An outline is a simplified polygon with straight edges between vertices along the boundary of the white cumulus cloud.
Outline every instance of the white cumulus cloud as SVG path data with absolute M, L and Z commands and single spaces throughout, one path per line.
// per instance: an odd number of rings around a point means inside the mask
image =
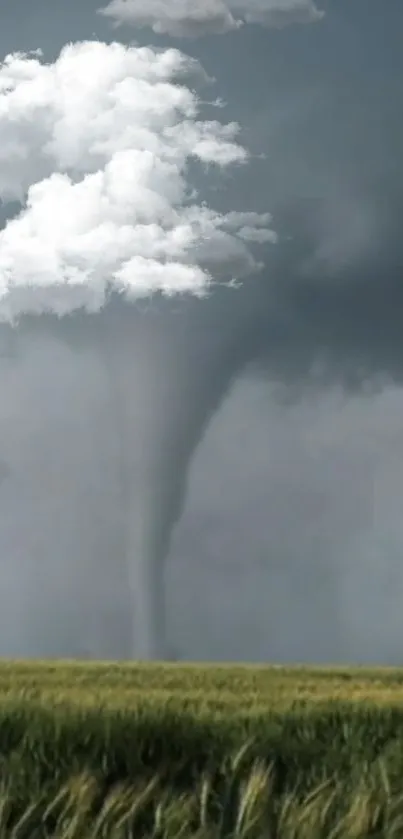
M 237 278 L 259 267 L 245 242 L 274 241 L 270 216 L 253 213 L 220 214 L 198 201 L 189 181 L 188 163 L 190 159 L 223 167 L 247 162 L 248 153 L 237 141 L 238 125 L 200 119 L 198 97 L 185 82 L 198 69 L 194 61 L 176 50 L 126 47 L 117 43 L 84 42 L 66 46 L 54 63 L 46 63 L 40 54 L 12 54 L 0 66 L 0 200 L 21 202 L 21 211 L 0 230 L 0 319 L 12 319 L 24 312 L 53 311 L 61 315 L 80 307 L 96 311 L 103 305 L 111 286 L 133 299 L 159 291 L 169 294 L 187 292 L 202 295 L 208 288 L 212 278 Z
M 110 18 L 116 26 L 127 24 L 140 28 L 148 27 L 158 34 L 164 34 L 176 37 L 195 37 L 211 34 L 223 34 L 239 29 L 244 23 L 257 24 L 269 27 L 281 27 L 293 24 L 301 24 L 319 21 L 325 13 L 317 7 L 315 0 L 145 0 L 110 0 L 107 6 L 98 10 L 100 14 Z

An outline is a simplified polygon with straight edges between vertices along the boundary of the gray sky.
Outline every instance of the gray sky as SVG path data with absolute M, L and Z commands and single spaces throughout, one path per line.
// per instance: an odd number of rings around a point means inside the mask
M 210 320 L 215 303 L 200 318 L 202 332 L 244 321 L 241 355 L 246 365 L 221 404 L 205 428 L 190 467 L 184 510 L 174 532 L 166 568 L 168 637 L 180 658 L 402 662 L 403 536 L 400 505 L 403 489 L 403 417 L 401 315 L 403 250 L 400 223 L 403 200 L 402 4 L 400 0 L 331 0 L 325 3 L 254 2 L 256 23 L 233 27 L 232 20 L 243 19 L 244 3 L 203 4 L 211 18 L 187 21 L 183 3 L 161 0 L 157 17 L 141 21 L 138 3 L 132 0 L 132 19 L 113 29 L 111 17 L 97 14 L 99 1 L 1 0 L 0 55 L 42 48 L 45 61 L 54 61 L 65 43 L 93 39 L 179 49 L 198 59 L 216 84 L 202 89 L 207 101 L 219 96 L 227 103 L 222 112 L 206 107 L 208 118 L 241 123 L 241 140 L 256 157 L 217 178 L 208 171 L 195 176 L 197 188 L 217 210 L 269 212 L 280 242 L 263 248 L 264 269 Z M 102 376 L 87 352 L 77 375 L 71 355 L 60 347 L 57 366 L 51 365 L 45 345 L 25 354 L 25 373 L 13 378 L 5 363 L 1 377 L 9 397 L 1 411 L 0 488 L 0 551 L 2 567 L 1 654 L 77 654 L 90 597 L 113 602 L 115 573 L 105 561 L 93 595 L 90 583 L 95 557 L 116 550 L 116 520 L 104 513 L 111 508 L 113 446 L 104 417 Z M 118 655 L 121 649 L 116 603 L 85 645 L 105 655 Z M 146 396 L 139 339 L 136 400 Z M 193 348 L 195 377 L 204 375 L 204 343 L 200 338 L 200 354 Z M 169 353 L 188 352 L 188 345 L 169 337 Z M 159 381 L 150 338 L 152 362 L 143 368 Z M 45 425 L 41 406 L 55 400 Z M 137 421 L 146 425 L 149 419 L 146 408 Z M 173 18 L 176 31 L 184 37 L 169 37 Z M 21 469 L 24 481 L 9 481 Z M 165 405 L 173 398 L 168 386 Z

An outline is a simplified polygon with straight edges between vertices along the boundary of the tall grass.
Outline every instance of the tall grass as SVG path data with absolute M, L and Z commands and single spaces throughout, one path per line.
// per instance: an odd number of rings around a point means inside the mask
M 393 839 L 403 836 L 403 794 L 392 793 L 384 765 L 380 762 L 364 777 L 353 786 L 338 779 L 330 778 L 303 795 L 298 788 L 279 795 L 274 792 L 275 781 L 272 768 L 257 759 L 245 772 L 244 759 L 249 748 L 243 748 L 235 757 L 222 780 L 222 787 L 218 796 L 212 777 L 207 774 L 202 776 L 192 792 L 180 795 L 163 787 L 158 776 L 142 784 L 116 784 L 105 793 L 94 776 L 88 773 L 71 776 L 51 798 L 39 793 L 20 813 L 16 813 L 11 792 L 3 782 L 0 792 L 0 836 L 4 839 L 124 839 L 146 837 L 150 839 L 279 839 Z
M 97 839 L 103 837 L 230 839 L 313 839 L 347 837 L 403 837 L 403 674 L 399 671 L 287 671 L 282 669 L 151 667 L 111 665 L 4 664 L 0 666 L 0 839 Z

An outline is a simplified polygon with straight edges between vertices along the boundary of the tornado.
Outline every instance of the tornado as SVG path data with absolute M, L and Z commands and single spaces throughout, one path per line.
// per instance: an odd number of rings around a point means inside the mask
M 88 648 L 93 656 L 104 649 L 104 656 L 149 659 L 170 657 L 165 618 L 165 570 L 172 531 L 180 516 L 184 502 L 189 464 L 211 416 L 215 413 L 248 356 L 243 335 L 248 319 L 244 308 L 231 306 L 232 289 L 223 289 L 207 300 L 157 301 L 147 310 L 113 297 L 99 313 L 73 313 L 62 318 L 46 315 L 24 315 L 17 326 L 1 325 L 0 333 L 12 343 L 13 352 L 0 358 L 0 377 L 5 401 L 0 413 L 4 450 L 10 460 L 3 463 L 0 475 L 5 493 L 15 471 L 21 478 L 9 507 L 3 494 L 0 533 L 9 519 L 20 510 L 26 536 L 20 551 L 25 553 L 21 573 L 28 561 L 33 587 L 27 598 L 42 601 L 45 594 L 39 580 L 54 573 L 64 579 L 63 600 L 75 601 L 80 588 L 94 588 L 94 600 L 80 629 L 84 644 L 76 654 Z M 98 483 L 114 488 L 109 510 L 105 546 L 88 534 L 97 528 L 97 504 L 107 503 L 99 495 Z M 56 522 L 59 514 L 61 529 L 70 517 L 72 530 L 84 528 L 82 545 L 76 557 L 67 535 L 61 538 Z M 114 598 L 119 605 L 112 632 L 120 639 L 111 647 L 102 607 Z M 34 547 L 39 531 L 49 534 L 42 552 Z M 13 405 L 14 430 L 6 415 L 6 404 Z M 65 656 L 71 654 L 68 634 L 61 647 Z M 12 560 L 18 539 L 10 536 Z M 51 513 L 58 498 L 63 510 Z M 86 525 L 77 524 L 84 509 Z M 59 555 L 52 557 L 48 542 Z M 67 624 L 74 622 L 71 614 L 65 618 Z M 29 513 L 30 528 L 26 523 L 26 509 Z
M 113 296 L 99 313 L 73 313 L 60 319 L 50 315 L 25 315 L 16 326 L 0 327 L 13 340 L 14 353 L 0 359 L 0 374 L 3 392 L 11 402 L 15 387 L 20 394 L 15 413 L 17 426 L 20 414 L 27 416 L 22 435 L 6 447 L 12 462 L 1 470 L 5 491 L 15 464 L 22 474 L 22 482 L 43 497 L 39 507 L 30 512 L 31 528 L 23 545 L 35 581 L 28 597 L 42 601 L 44 595 L 38 583 L 41 573 L 50 576 L 53 568 L 63 580 L 63 600 L 77 601 L 79 589 L 93 588 L 94 598 L 81 622 L 82 647 L 74 648 L 77 655 L 88 649 L 93 657 L 156 659 L 170 658 L 165 611 L 165 573 L 172 532 L 183 510 L 189 465 L 212 415 L 219 407 L 232 382 L 249 357 L 245 333 L 251 315 L 245 305 L 233 306 L 234 290 L 222 288 L 206 300 L 181 299 L 178 303 L 163 299 L 155 300 L 147 310 Z M 82 545 L 76 557 L 67 536 L 52 535 L 52 486 L 45 481 L 43 473 L 53 459 L 60 481 L 55 488 L 63 508 L 61 525 L 68 516 L 74 529 L 78 518 L 87 509 Z M 106 546 L 91 537 L 90 547 L 84 547 L 97 526 L 97 499 L 91 488 L 90 477 L 95 468 L 94 491 L 102 481 L 115 489 L 107 511 Z M 111 646 L 102 607 L 114 598 L 118 604 L 112 630 L 118 641 Z M 40 529 L 49 533 L 48 541 L 59 554 L 59 559 L 48 550 L 48 560 L 31 545 Z M 70 613 L 61 650 L 64 655 L 71 655 Z M 15 497 L 13 511 L 20 509 L 24 520 L 23 500 Z M 8 516 L 3 500 L 2 517 Z M 72 454 L 61 457 L 63 448 Z M 80 508 L 75 514 L 72 504 Z

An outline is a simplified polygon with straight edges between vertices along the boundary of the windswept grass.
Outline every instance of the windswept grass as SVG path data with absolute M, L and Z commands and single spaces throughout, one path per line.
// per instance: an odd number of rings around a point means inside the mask
M 151 665 L 4 662 L 0 666 L 0 839 L 86 839 L 135 837 L 218 839 L 256 839 L 366 837 L 403 837 L 403 670 L 351 670 Z
M 392 794 L 383 762 L 378 762 L 371 773 L 351 787 L 340 779 L 329 778 L 308 793 L 301 794 L 298 787 L 293 791 L 276 794 L 274 769 L 258 759 L 245 771 L 244 760 L 249 750 L 246 745 L 222 770 L 221 787 L 218 793 L 211 775 L 204 774 L 191 792 L 177 796 L 163 787 L 158 776 L 140 785 L 118 784 L 105 792 L 95 777 L 86 772 L 70 777 L 51 798 L 39 794 L 17 816 L 12 795 L 5 789 L 0 790 L 0 836 L 5 839 L 126 839 L 137 837 L 152 839 L 292 839 L 394 839 L 403 835 L 403 794 Z

